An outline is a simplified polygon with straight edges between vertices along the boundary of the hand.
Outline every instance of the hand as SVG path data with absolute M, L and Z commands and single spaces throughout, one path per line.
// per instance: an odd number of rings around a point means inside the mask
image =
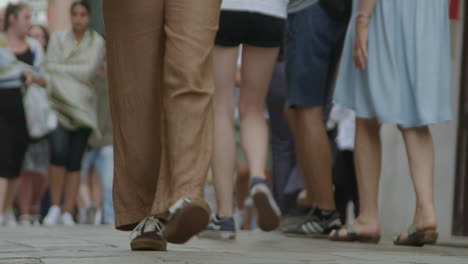
M 368 60 L 368 41 L 369 27 L 368 29 L 369 22 L 369 18 L 357 18 L 356 23 L 355 41 L 354 44 L 353 57 L 354 63 L 356 68 L 363 72 L 366 68 L 366 64 Z
M 32 74 L 28 72 L 24 72 L 26 73 L 23 73 L 24 77 L 24 84 L 26 87 L 30 87 L 34 82 L 34 78 Z

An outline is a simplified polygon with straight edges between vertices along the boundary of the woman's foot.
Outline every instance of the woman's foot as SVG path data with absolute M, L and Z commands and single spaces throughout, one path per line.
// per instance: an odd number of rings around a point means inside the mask
M 408 229 L 404 231 L 398 236 L 393 237 L 394 245 L 418 246 L 422 246 L 426 244 L 435 244 L 437 240 L 438 236 L 437 229 L 437 221 L 435 212 L 434 208 L 425 212 L 422 210 L 417 210 L 414 218 L 413 223 Z
M 366 220 L 361 218 L 357 218 L 351 226 L 345 226 L 339 230 L 335 230 L 331 232 L 329 236 L 330 240 L 335 241 L 353 242 L 356 241 L 366 243 L 378 243 L 380 240 L 380 227 L 378 221 Z

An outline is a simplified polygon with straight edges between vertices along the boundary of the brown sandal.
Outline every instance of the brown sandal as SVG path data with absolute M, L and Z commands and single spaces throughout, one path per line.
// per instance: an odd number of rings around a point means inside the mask
M 336 230 L 335 233 L 331 236 L 328 238 L 332 241 L 343 242 L 357 242 L 371 244 L 377 244 L 379 243 L 381 238 L 380 234 L 366 235 L 357 233 L 353 225 L 348 225 L 344 227 L 343 227 L 346 231 L 346 236 L 340 236 L 340 230 Z
M 401 238 L 401 234 L 397 236 L 397 237 L 394 241 L 394 245 L 402 246 L 406 246 L 421 247 L 425 245 L 432 245 L 436 244 L 438 237 L 438 232 L 435 230 L 424 230 L 418 231 L 414 225 L 412 225 L 407 230 L 408 234 L 408 238 L 406 240 L 402 240 Z
M 192 237 L 205 229 L 209 223 L 210 215 L 210 209 L 208 204 L 203 200 L 199 199 L 195 200 L 191 200 L 187 198 L 182 198 L 173 205 L 169 210 L 170 215 L 166 227 L 166 238 L 168 242 L 176 244 L 184 244 Z

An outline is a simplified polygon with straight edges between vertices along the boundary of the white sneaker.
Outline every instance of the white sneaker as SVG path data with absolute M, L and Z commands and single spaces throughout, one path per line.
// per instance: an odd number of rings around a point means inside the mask
M 14 212 L 13 209 L 7 209 L 4 215 L 4 224 L 8 227 L 15 227 L 17 226 L 16 217 Z
M 94 222 L 93 224 L 96 226 L 101 225 L 102 221 L 102 215 L 103 213 L 101 208 L 98 208 L 96 212 Z
M 20 226 L 27 227 L 31 227 L 32 225 L 32 221 L 33 217 L 30 215 L 21 215 L 20 217 L 19 224 Z
M 73 226 L 77 225 L 76 224 L 71 214 L 69 213 L 64 213 L 63 215 L 62 213 L 61 219 L 61 223 L 65 226 L 69 226 L 69 227 Z
M 51 206 L 49 209 L 47 214 L 43 221 L 43 225 L 48 226 L 55 226 L 58 224 L 61 212 L 61 211 L 60 207 L 56 206 Z
M 41 215 L 36 215 L 34 216 L 33 217 L 33 225 L 34 227 L 38 227 L 42 225 L 40 223 Z

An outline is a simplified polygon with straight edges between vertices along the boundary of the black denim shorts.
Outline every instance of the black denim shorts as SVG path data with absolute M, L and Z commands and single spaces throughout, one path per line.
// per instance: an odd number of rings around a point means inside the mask
M 215 44 L 221 46 L 239 46 L 240 44 L 244 44 L 259 47 L 281 47 L 284 37 L 285 19 L 253 12 L 239 11 L 222 11 L 220 16 L 219 29 L 216 37 Z

